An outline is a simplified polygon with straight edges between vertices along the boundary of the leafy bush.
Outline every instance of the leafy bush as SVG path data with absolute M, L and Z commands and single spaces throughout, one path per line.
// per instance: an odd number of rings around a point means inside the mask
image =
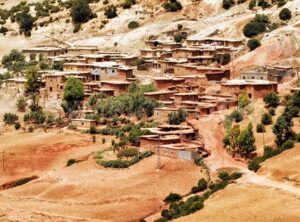
M 279 97 L 275 92 L 271 92 L 267 94 L 263 99 L 263 100 L 268 107 L 271 107 L 276 108 L 279 104 Z
M 21 128 L 21 124 L 18 122 L 16 122 L 14 126 L 16 130 L 19 130 Z
M 27 103 L 26 102 L 25 98 L 22 96 L 21 95 L 18 99 L 16 104 L 18 111 L 23 112 L 27 111 L 26 110 Z
M 140 153 L 139 152 L 137 148 L 125 148 L 127 149 L 123 149 L 119 151 L 117 155 L 119 159 L 120 158 L 125 157 L 127 158 L 136 156 Z
M 74 24 L 75 23 L 84 23 L 88 21 L 92 18 L 94 17 L 94 16 L 89 6 L 89 2 L 85 0 L 75 0 L 72 7 L 71 8 L 71 16 Z
M 176 193 L 170 193 L 164 200 L 164 202 L 169 203 L 177 202 L 178 201 L 182 199 L 182 196 Z
M 249 8 L 251 10 L 256 6 L 257 2 L 256 0 L 251 0 L 249 3 L 248 9 Z
M 250 39 L 247 44 L 248 48 L 249 46 L 250 51 L 252 51 L 261 46 L 261 44 L 259 40 L 255 39 Z
M 67 162 L 67 166 L 66 164 L 67 167 L 72 165 L 78 162 L 77 161 L 76 159 L 69 159 Z
M 186 110 L 182 108 L 180 108 L 175 112 L 173 112 L 169 113 L 168 118 L 168 123 L 171 124 L 178 125 L 186 120 L 188 114 Z
M 253 158 L 248 164 L 248 169 L 252 171 L 257 172 L 260 168 L 260 166 L 261 168 L 260 163 L 263 161 L 261 157 L 255 157 L 257 158 Z
M 256 131 L 258 133 L 266 132 L 265 127 L 262 123 L 258 123 L 260 124 L 257 124 Z
M 275 108 L 271 107 L 271 109 L 270 107 L 268 111 L 271 116 L 274 116 L 275 114 Z
M 207 181 L 203 178 L 199 180 L 197 186 L 194 186 L 191 191 L 193 193 L 201 192 L 207 189 Z
M 163 4 L 163 6 L 165 10 L 170 12 L 174 12 L 178 11 L 182 9 L 182 6 L 180 2 L 176 0 L 169 0 L 169 2 Z
M 222 5 L 223 8 L 228 10 L 229 9 L 234 5 L 234 0 L 223 0 Z
M 12 125 L 16 123 L 16 120 L 17 122 L 19 118 L 16 114 L 10 113 L 5 113 L 3 117 L 3 120 L 5 124 Z
M 21 14 L 17 14 L 16 19 L 20 27 L 20 32 L 23 33 L 24 33 L 24 35 L 28 37 L 29 36 L 31 35 L 31 31 L 33 26 L 34 20 L 34 19 L 30 14 L 26 13 L 19 13 Z
M 261 122 L 262 124 L 266 125 L 270 125 L 272 122 L 272 117 L 269 113 L 265 113 L 262 115 Z
M 290 139 L 288 140 L 282 144 L 282 149 L 286 150 L 287 149 L 293 148 L 294 146 L 294 141 Z
M 235 110 L 230 114 L 230 118 L 236 122 L 237 122 L 237 123 L 242 121 L 243 120 L 243 116 L 241 112 L 239 110 Z
M 139 23 L 136 21 L 131 21 L 130 23 L 129 21 L 128 28 L 130 29 L 134 29 L 138 27 L 139 27 Z
M 285 8 L 281 10 L 279 14 L 279 18 L 284 21 L 290 20 L 292 17 L 291 11 L 287 8 Z
M 262 22 L 250 21 L 252 22 L 247 23 L 244 28 L 243 31 L 243 32 L 245 36 L 250 38 L 255 36 L 266 31 L 266 24 Z
M 108 19 L 111 19 L 117 17 L 117 8 L 113 5 L 111 5 L 107 7 L 105 13 L 104 13 Z

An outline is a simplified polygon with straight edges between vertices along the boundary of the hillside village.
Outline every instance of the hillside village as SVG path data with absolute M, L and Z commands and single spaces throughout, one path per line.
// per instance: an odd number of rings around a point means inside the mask
M 0 221 L 203 221 L 300 221 L 300 214 L 298 210 L 300 190 L 299 185 L 300 132 L 299 123 L 300 90 L 299 83 L 300 61 L 299 50 L 300 2 L 296 0 L 206 1 L 158 1 L 47 0 L 43 1 L 14 2 L 0 1 L 0 47 L 1 51 L 0 86 L 0 149 L 1 153 L 0 202 Z

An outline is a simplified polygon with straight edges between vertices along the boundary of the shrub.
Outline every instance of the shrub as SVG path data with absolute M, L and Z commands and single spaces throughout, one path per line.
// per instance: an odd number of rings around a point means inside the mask
M 277 5 L 279 7 L 281 7 L 286 4 L 286 1 L 284 0 L 278 0 Z
M 271 92 L 267 94 L 263 99 L 263 100 L 267 106 L 275 108 L 279 105 L 279 99 L 278 95 L 274 92 Z
M 269 113 L 265 113 L 262 115 L 261 122 L 262 124 L 266 125 L 270 125 L 272 122 L 272 117 Z
M 5 124 L 11 125 L 15 124 L 15 122 L 19 119 L 17 115 L 12 113 L 5 113 L 3 117 L 3 120 Z
M 138 27 L 139 27 L 139 23 L 136 21 L 131 21 L 130 23 L 129 21 L 128 28 L 130 29 L 134 29 Z
M 107 7 L 105 13 L 104 13 L 108 19 L 111 19 L 116 17 L 117 15 L 117 8 L 113 5 L 111 5 Z
M 89 5 L 88 1 L 84 0 L 76 0 L 71 9 L 71 16 L 74 24 L 75 23 L 84 23 L 90 20 L 93 16 L 93 14 L 89 6 Z
M 265 127 L 262 123 L 258 123 L 260 124 L 257 124 L 256 131 L 257 133 L 261 133 L 266 132 Z
M 169 203 L 177 202 L 178 201 L 182 199 L 182 196 L 180 194 L 174 193 L 170 193 L 164 200 L 164 202 Z
M 290 20 L 292 17 L 291 11 L 287 8 L 285 8 L 281 10 L 279 14 L 279 18 L 284 21 Z
M 33 126 L 29 126 L 28 128 L 28 132 L 31 133 L 34 131 L 34 127 Z
M 26 110 L 26 108 L 27 104 L 25 99 L 22 95 L 21 97 L 19 97 L 16 104 L 18 111 L 23 112 L 27 111 Z
M 14 126 L 16 130 L 19 130 L 21 128 L 21 124 L 18 122 L 16 122 Z
M 140 153 L 139 152 L 137 148 L 125 148 L 127 149 L 123 149 L 119 151 L 117 155 L 119 157 L 117 158 L 125 157 L 127 158 L 136 156 Z
M 163 4 L 163 6 L 165 10 L 170 12 L 174 12 L 178 11 L 182 9 L 182 6 L 180 2 L 176 0 L 169 0 L 169 2 Z
M 223 0 L 222 5 L 223 8 L 228 10 L 229 9 L 231 8 L 234 3 L 234 1 L 232 0 Z
M 19 24 L 21 33 L 24 33 L 27 37 L 31 35 L 31 31 L 33 26 L 34 20 L 34 19 L 30 14 L 26 13 L 22 12 L 24 13 L 21 13 L 17 14 L 16 19 L 16 20 L 18 23 Z
M 256 0 L 251 0 L 249 3 L 248 9 L 249 8 L 251 10 L 256 6 L 257 2 Z
M 249 46 L 250 51 L 252 51 L 261 46 L 261 44 L 259 40 L 255 39 L 250 39 L 247 44 L 248 48 Z
M 77 161 L 76 159 L 69 159 L 67 162 L 67 166 L 66 164 L 67 167 L 72 165 L 78 162 Z
M 245 36 L 250 38 L 255 36 L 261 33 L 266 31 L 266 24 L 263 22 L 252 21 L 248 23 L 244 26 L 243 32 Z
M 294 141 L 290 139 L 288 140 L 282 144 L 282 149 L 286 150 L 287 149 L 293 148 L 294 146 Z
M 253 158 L 248 164 L 248 169 L 252 171 L 257 172 L 260 168 L 260 166 L 261 168 L 260 163 L 263 161 L 261 157 L 255 157 L 257 158 Z
M 105 144 L 106 143 L 106 139 L 104 138 L 102 138 L 102 144 Z
M 275 114 L 275 109 L 272 107 L 268 109 L 269 114 L 272 116 L 276 115 Z
M 236 122 L 237 122 L 237 123 L 242 121 L 243 120 L 243 116 L 241 112 L 239 110 L 235 110 L 230 114 L 230 118 Z
M 168 116 L 168 123 L 171 124 L 178 125 L 186 120 L 186 118 L 188 114 L 186 110 L 182 108 L 180 108 L 175 112 L 171 112 Z
M 79 24 L 75 24 L 74 26 L 73 33 L 75 33 L 79 32 L 81 28 L 81 24 L 77 23 Z

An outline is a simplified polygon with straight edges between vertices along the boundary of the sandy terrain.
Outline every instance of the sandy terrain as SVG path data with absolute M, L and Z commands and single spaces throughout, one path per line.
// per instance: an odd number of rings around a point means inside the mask
M 65 167 L 67 160 L 71 158 L 78 158 L 85 156 L 110 144 L 110 138 L 107 138 L 107 144 L 103 146 L 99 137 L 96 144 L 90 142 L 90 136 L 74 132 L 65 132 L 58 134 L 56 130 L 52 130 L 47 133 L 37 131 L 31 134 L 13 133 L 8 133 L 1 135 L 1 145 L 5 144 L 6 155 L 4 176 L 1 168 L 0 184 L 11 180 L 33 175 L 37 175 L 40 178 L 20 187 L 1 191 L 0 196 L 0 221 L 111 221 L 128 221 L 137 220 L 159 210 L 163 203 L 162 199 L 171 192 L 187 193 L 198 180 L 205 176 L 196 165 L 191 162 L 162 158 L 162 170 L 156 170 L 156 155 L 148 158 L 129 169 L 119 170 L 96 168 L 92 156 L 87 160 L 69 167 Z
M 300 221 L 300 212 L 299 210 L 300 198 L 275 189 L 252 185 L 230 185 L 229 187 L 215 194 L 207 201 L 206 200 L 204 209 L 193 214 L 174 221 L 183 222 L 187 221 L 192 222 L 212 222 L 239 222 L 243 221 L 262 222 L 280 222 L 291 221 L 295 222 Z
M 288 181 L 293 184 L 297 186 L 300 186 L 300 144 L 296 144 L 294 148 L 286 151 L 277 156 L 273 157 L 262 163 L 262 167 L 259 171 L 259 174 L 268 176 L 269 177 L 276 180 L 283 181 Z

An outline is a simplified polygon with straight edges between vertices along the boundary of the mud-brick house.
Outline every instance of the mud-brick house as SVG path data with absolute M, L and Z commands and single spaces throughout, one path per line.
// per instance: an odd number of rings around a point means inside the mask
M 98 47 L 96 46 L 90 46 L 86 45 L 84 46 L 78 45 L 77 45 L 67 48 L 66 53 L 69 55 L 77 55 L 75 56 L 82 55 L 93 54 L 97 54 L 98 50 Z
M 156 146 L 164 144 L 170 144 L 179 143 L 180 141 L 180 136 L 176 135 L 168 135 L 162 136 L 151 134 L 153 135 L 145 135 L 140 137 L 140 147 L 148 149 L 152 149 Z
M 236 107 L 238 104 L 237 100 L 235 96 L 221 95 L 202 95 L 204 96 L 199 96 L 199 100 L 200 102 L 216 104 L 217 106 L 217 110 L 225 110 L 234 107 Z
M 178 48 L 172 50 L 172 58 L 180 59 L 189 58 L 193 58 L 201 56 L 214 56 L 216 53 L 216 49 L 212 48 Z
M 91 64 L 89 63 L 104 62 L 105 60 L 105 59 L 104 55 L 96 54 L 87 54 L 83 55 L 79 55 L 78 58 L 84 59 L 86 63 Z
M 145 41 L 145 48 L 148 49 L 155 49 L 160 48 L 165 50 L 169 50 L 182 47 L 182 44 L 180 43 L 172 42 L 168 41 L 152 40 L 149 40 Z
M 154 109 L 154 113 L 153 117 L 155 121 L 160 122 L 166 122 L 168 121 L 168 117 L 170 113 L 178 111 L 179 106 L 174 107 L 175 106 L 173 103 L 173 107 L 163 107 L 156 108 Z M 186 112 L 187 111 L 189 119 L 190 118 L 196 118 L 196 119 L 200 117 L 201 113 L 197 110 L 193 108 L 194 109 L 190 109 L 184 106 L 180 106 L 180 107 L 185 108 Z
M 185 81 L 185 79 L 184 78 L 164 77 L 155 77 L 157 78 L 153 78 L 153 82 L 155 87 L 159 90 L 163 90 L 168 89 L 168 88 L 179 84 L 183 84 Z
M 114 61 L 115 61 L 125 66 L 130 66 L 134 65 L 138 57 L 133 55 L 124 55 L 126 56 L 112 57 L 111 60 Z
M 258 71 L 245 71 L 240 73 L 240 79 L 249 80 L 254 79 L 265 80 L 269 80 L 269 77 L 268 72 Z
M 214 38 L 210 37 L 202 38 L 193 37 L 186 40 L 187 46 L 190 47 L 203 46 L 207 45 L 212 46 L 222 46 L 226 47 L 237 48 L 243 45 L 243 41 L 238 39 L 230 39 Z
M 174 73 L 174 66 L 177 64 L 182 64 L 187 63 L 187 59 L 181 59 L 169 58 L 165 58 L 167 59 L 159 60 L 157 62 L 159 65 L 156 67 L 154 68 L 158 68 L 161 69 L 163 73 Z
M 140 52 L 140 56 L 143 58 L 148 60 L 149 59 L 155 59 L 155 60 L 163 58 L 171 57 L 172 56 L 170 52 L 171 51 L 160 49 L 141 49 Z
M 114 96 L 117 96 L 121 94 L 122 93 L 127 93 L 129 88 L 130 82 L 126 81 L 116 80 L 104 80 L 106 81 L 101 81 L 101 88 L 106 89 L 112 89 L 114 92 Z
M 23 49 L 22 52 L 25 56 L 26 61 L 34 60 L 35 61 L 39 61 L 45 59 L 46 59 L 49 57 L 54 57 L 65 54 L 67 50 L 64 48 L 49 46 L 41 46 L 39 47 L 35 47 Z
M 194 140 L 199 137 L 198 130 L 197 130 L 187 125 L 176 125 L 162 124 L 164 125 L 160 125 L 156 128 L 152 128 L 148 129 L 150 131 L 150 135 L 157 135 L 161 136 L 172 135 L 176 135 L 180 136 L 182 140 Z
M 159 90 L 161 91 L 148 92 L 144 93 L 144 96 L 147 98 L 159 101 L 170 101 L 173 96 L 174 96 L 176 92 L 177 94 L 177 91 L 165 90 Z
M 133 73 L 133 68 L 132 68 L 125 66 L 121 66 L 117 68 L 117 77 L 110 78 L 110 79 L 125 80 L 123 81 L 128 80 L 136 78 L 135 77 Z
M 271 92 L 276 92 L 277 94 L 277 89 L 278 83 L 265 80 L 242 80 L 237 79 L 233 80 L 228 80 L 221 83 L 221 92 L 226 93 L 237 96 L 242 92 L 246 92 L 251 99 L 256 99 L 264 97 L 267 94 Z
M 26 78 L 22 77 L 18 77 L 20 78 L 15 78 L 7 79 L 5 82 L 5 89 L 7 93 L 24 93 L 26 89 L 26 87 L 25 85 L 27 81 Z
M 65 74 L 63 73 L 54 73 L 52 74 L 46 74 L 42 77 L 45 81 L 45 89 L 44 87 L 45 93 L 49 96 L 54 96 L 61 99 L 64 91 L 64 87 L 67 79 Z
M 181 101 L 181 106 L 186 108 L 188 110 L 192 110 L 199 115 L 197 115 L 192 116 L 195 118 L 199 118 L 197 117 L 204 115 L 208 115 L 217 110 L 217 105 L 213 103 L 209 103 L 194 101 Z
M 178 93 L 174 94 L 174 102 L 175 106 L 180 106 L 181 102 L 184 101 L 197 101 L 198 99 L 198 93 L 196 92 L 180 92 L 182 93 Z
M 159 155 L 175 159 L 178 159 L 191 161 L 195 159 L 202 153 L 203 147 L 200 145 L 196 143 L 182 142 L 183 143 L 166 144 L 155 146 L 149 149 L 153 152 L 158 155 Z
M 273 67 L 268 67 L 266 68 L 268 73 L 268 80 L 277 82 L 279 83 L 285 81 L 290 80 L 296 76 L 296 73 L 293 67 L 291 66 L 271 66 Z
M 71 124 L 77 127 L 77 129 L 81 129 L 85 130 L 86 129 L 90 129 L 92 127 L 96 127 L 97 124 L 95 120 L 87 119 L 72 119 L 71 122 Z
M 92 64 L 85 63 L 81 62 L 76 62 L 74 63 L 64 63 L 63 66 L 63 71 L 91 71 L 92 67 Z

